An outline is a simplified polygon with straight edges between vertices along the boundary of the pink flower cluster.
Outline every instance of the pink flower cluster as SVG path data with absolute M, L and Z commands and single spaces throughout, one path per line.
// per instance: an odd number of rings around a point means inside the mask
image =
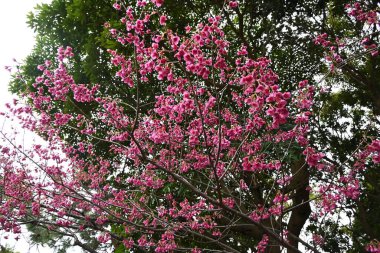
M 170 18 L 156 10 L 163 4 L 163 0 L 152 0 L 153 5 L 139 0 L 136 8 L 126 7 L 122 30 L 110 29 L 110 35 L 133 53 L 127 56 L 115 50 L 109 50 L 111 59 L 109 64 L 117 68 L 116 78 L 121 80 L 120 90 L 128 89 L 133 95 L 127 100 L 123 94 L 112 94 L 99 85 L 77 84 L 69 72 L 70 58 L 74 53 L 70 47 L 58 49 L 57 65 L 47 62 L 37 68 L 42 72 L 33 85 L 35 89 L 24 96 L 31 101 L 30 106 L 9 105 L 11 111 L 27 128 L 44 136 L 49 146 L 35 145 L 32 152 L 26 153 L 16 146 L 1 146 L 2 188 L 8 199 L 0 203 L 0 225 L 5 231 L 20 233 L 19 225 L 32 214 L 42 220 L 40 225 L 59 232 L 92 230 L 100 244 L 109 246 L 118 239 L 127 249 L 141 248 L 148 251 L 165 252 L 181 250 L 181 240 L 196 237 L 209 242 L 218 242 L 220 247 L 229 250 L 220 238 L 229 235 L 230 227 L 243 220 L 259 230 L 257 252 L 265 252 L 270 239 L 289 248 L 278 229 L 268 229 L 264 224 L 277 221 L 281 224 L 287 222 L 286 210 L 294 203 L 294 194 L 299 188 L 291 188 L 298 173 L 305 172 L 313 177 L 316 187 L 309 190 L 318 195 L 317 211 L 323 216 L 332 213 L 348 199 L 357 199 L 361 193 L 359 179 L 370 156 L 375 164 L 380 162 L 380 141 L 375 140 L 359 155 L 355 166 L 338 174 L 335 167 L 326 161 L 326 155 L 310 145 L 309 128 L 315 96 L 315 89 L 307 80 L 301 81 L 295 91 L 285 91 L 267 58 L 251 59 L 244 46 L 234 53 L 222 29 L 224 22 L 221 16 L 211 17 L 196 26 L 186 28 L 186 35 L 177 34 L 166 27 Z M 333 43 L 328 41 L 326 35 L 320 35 L 315 42 L 334 51 Z M 75 104 L 78 110 L 61 110 L 67 101 Z M 140 90 L 149 90 L 156 84 L 160 94 L 144 93 Z M 228 8 L 238 10 L 238 1 L 228 1 Z M 335 181 L 328 183 L 320 179 L 326 176 L 334 177 Z M 292 168 L 300 159 L 302 163 L 295 173 Z M 151 23 L 158 24 L 158 31 L 149 30 Z M 77 136 L 70 143 L 63 139 L 70 135 Z M 118 1 L 113 7 L 118 10 L 124 6 Z M 32 167 L 25 164 L 25 159 L 33 159 Z M 85 114 L 82 108 L 91 108 L 91 112 Z M 314 235 L 316 244 L 324 243 Z M 201 252 L 196 246 L 192 252 Z

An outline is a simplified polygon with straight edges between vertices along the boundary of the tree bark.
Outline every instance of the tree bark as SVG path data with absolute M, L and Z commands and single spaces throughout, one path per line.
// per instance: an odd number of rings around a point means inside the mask
M 290 219 L 287 227 L 288 231 L 298 238 L 304 225 L 308 219 L 311 213 L 311 209 L 309 201 L 309 192 L 307 189 L 309 186 L 309 181 L 310 175 L 305 162 L 304 159 L 301 159 L 292 166 L 292 171 L 293 177 L 290 183 L 291 189 L 294 189 L 295 193 L 292 199 L 294 208 L 292 211 Z M 298 248 L 298 242 L 295 238 L 291 237 L 288 239 L 290 244 L 296 248 Z M 287 249 L 289 253 L 294 253 L 295 251 L 291 249 Z

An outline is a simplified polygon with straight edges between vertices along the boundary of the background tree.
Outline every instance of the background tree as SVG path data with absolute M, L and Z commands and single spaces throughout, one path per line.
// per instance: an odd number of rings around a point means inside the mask
M 326 159 L 332 159 L 339 166 L 350 161 L 352 166 L 354 161 L 349 159 L 364 137 L 375 138 L 378 134 L 377 126 L 369 128 L 368 122 L 373 122 L 372 126 L 378 124 L 376 107 L 378 84 L 378 58 L 360 52 L 359 42 L 364 38 L 365 22 L 359 21 L 346 14 L 342 4 L 331 1 L 279 3 L 271 5 L 264 2 L 247 1 L 246 3 L 239 3 L 238 8 L 224 9 L 223 14 L 226 19 L 226 23 L 223 28 L 231 45 L 231 53 L 245 44 L 248 56 L 270 55 L 273 67 L 279 75 L 284 87 L 295 89 L 298 82 L 304 78 L 312 79 L 318 71 L 326 70 L 324 63 L 320 61 L 323 52 L 311 43 L 312 38 L 325 31 L 331 36 L 337 37 L 353 38 L 357 40 L 346 53 L 336 52 L 328 48 L 328 54 L 338 53 L 345 64 L 335 64 L 336 67 L 341 67 L 343 75 L 330 76 L 323 85 L 333 85 L 339 88 L 325 94 L 323 103 L 318 106 L 321 113 L 313 125 L 314 145 L 330 154 Z M 103 23 L 99 18 L 99 24 L 89 22 L 82 26 L 82 33 L 74 33 L 80 25 L 79 20 L 88 19 L 84 14 L 97 13 L 92 9 L 101 9 L 96 5 L 84 4 L 78 2 L 56 1 L 49 7 L 45 4 L 38 17 L 43 17 L 34 19 L 34 28 L 39 21 L 42 28 L 46 21 L 52 22 L 52 28 L 56 25 L 58 29 L 43 29 L 50 32 L 45 42 L 49 41 L 50 45 L 76 45 L 81 49 L 75 52 L 78 57 L 73 61 L 72 70 L 75 80 L 86 82 L 101 83 L 100 88 L 110 96 L 126 95 L 125 102 L 137 97 L 133 97 L 134 89 L 129 96 L 127 91 L 119 92 L 120 81 L 112 78 L 112 66 L 95 62 L 83 64 L 83 59 L 97 59 L 89 57 L 96 51 L 105 54 L 98 59 L 107 59 L 106 48 L 118 49 L 128 55 L 133 52 L 109 42 L 108 33 L 92 33 L 92 29 L 99 29 Z M 353 251 L 363 250 L 364 241 L 368 240 L 365 235 L 372 234 L 371 238 L 378 238 L 377 230 L 368 225 L 368 221 L 377 217 L 375 186 L 378 182 L 378 175 L 373 172 L 366 176 L 363 190 L 366 191 L 352 208 L 352 214 L 356 219 L 352 231 L 348 231 L 346 225 L 338 226 L 331 219 L 325 223 L 325 231 L 330 231 L 330 234 L 325 234 L 328 249 L 337 252 L 342 249 L 341 245 L 334 246 L 335 240 L 328 240 L 331 235 L 341 234 L 343 242 L 348 243 L 347 236 L 353 236 L 357 246 Z M 191 1 L 183 3 L 187 8 L 174 1 L 166 1 L 162 8 L 172 20 L 167 22 L 171 29 L 180 33 L 187 24 L 195 24 L 205 19 L 205 12 L 219 13 L 224 2 L 212 1 Z M 55 104 L 57 111 L 63 112 L 82 111 L 89 114 L 96 108 L 88 104 L 80 105 L 71 99 Z M 309 176 L 305 171 L 302 182 L 297 183 L 303 186 L 299 192 L 298 201 L 303 201 L 308 198 L 306 189 L 309 184 Z M 62 136 L 72 143 L 80 139 L 71 126 L 63 130 Z M 111 155 L 107 152 L 109 145 L 102 142 L 94 142 L 96 151 L 103 155 Z M 159 91 L 150 89 L 145 92 L 141 91 L 148 105 Z M 32 84 L 37 74 L 27 74 L 26 65 L 22 68 L 26 82 Z M 378 2 L 365 2 L 364 12 L 377 9 Z M 295 228 L 295 232 L 300 231 L 308 217 L 309 213 L 305 212 L 301 220 Z M 378 42 L 377 26 L 375 25 L 369 39 Z M 83 35 L 89 35 L 82 40 L 89 42 L 91 49 L 80 46 L 88 43 L 77 43 Z M 112 14 L 109 24 L 118 27 L 116 23 L 117 15 Z M 316 232 L 322 225 L 318 224 L 308 227 Z M 51 50 L 42 50 L 45 46 L 41 40 L 41 52 L 54 52 Z M 90 74 L 92 70 L 107 67 L 101 71 Z M 154 80 L 150 80 L 153 87 L 160 87 Z M 60 37 L 63 31 L 74 34 Z M 100 65 L 85 71 L 85 66 L 95 66 Z M 66 13 L 78 13 L 79 18 Z M 80 76 L 84 73 L 88 76 L 82 80 Z M 342 122 L 342 117 L 352 118 Z M 51 13 L 43 18 L 48 9 Z M 116 84 L 110 89 L 109 83 Z M 90 15 L 95 20 L 97 15 Z M 108 15 L 113 12 L 103 12 Z M 350 52 L 356 53 L 350 57 Z M 89 39 L 92 35 L 97 38 Z M 17 87 L 16 80 L 13 87 Z M 302 217 L 301 213 L 295 217 Z M 71 42 L 68 38 L 74 38 Z M 342 132 L 348 133 L 342 136 Z

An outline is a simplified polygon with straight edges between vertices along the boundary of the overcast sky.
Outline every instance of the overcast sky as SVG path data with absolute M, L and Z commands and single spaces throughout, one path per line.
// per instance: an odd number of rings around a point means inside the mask
M 5 70 L 5 66 L 14 66 L 13 58 L 20 62 L 25 58 L 32 49 L 34 44 L 34 35 L 32 30 L 26 26 L 26 15 L 39 3 L 47 3 L 51 0 L 0 0 L 0 29 L 2 36 L 0 40 L 0 110 L 4 110 L 4 103 L 12 101 L 12 97 L 8 90 L 8 85 L 10 77 L 10 73 Z M 7 244 L 16 250 L 21 253 L 53 253 L 52 249 L 33 246 L 32 248 L 26 241 L 27 235 L 26 231 L 22 236 L 21 240 L 17 241 L 10 239 L 4 239 L 4 235 L 0 230 L 0 244 L 5 245 Z
M 9 74 L 4 68 L 6 66 L 10 66 L 14 65 L 13 58 L 20 61 L 30 52 L 34 44 L 34 38 L 33 31 L 27 27 L 26 20 L 26 16 L 29 11 L 33 10 L 33 8 L 37 3 L 48 2 L 50 0 L 0 0 L 0 26 L 2 37 L 0 41 L 0 105 L 2 109 L 3 104 L 10 99 L 10 94 L 6 91 L 8 90 Z

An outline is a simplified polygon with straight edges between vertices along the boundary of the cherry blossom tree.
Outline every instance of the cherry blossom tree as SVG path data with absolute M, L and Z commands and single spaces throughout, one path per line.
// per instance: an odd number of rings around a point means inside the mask
M 72 239 L 72 243 L 90 252 L 106 251 L 112 248 L 117 252 L 282 252 L 323 252 L 324 237 L 320 232 L 308 236 L 302 233 L 307 221 L 317 225 L 324 222 L 326 218 L 344 214 L 348 204 L 355 204 L 361 193 L 363 173 L 377 167 L 380 162 L 380 140 L 375 138 L 364 139 L 347 162 L 350 166 L 335 163 L 328 153 L 320 152 L 311 140 L 311 123 L 317 115 L 315 104 L 319 95 L 325 91 L 305 80 L 300 82 L 296 90 L 288 91 L 283 89 L 267 58 L 251 59 L 244 44 L 237 52 L 231 49 L 223 31 L 223 13 L 239 7 L 238 1 L 226 1 L 220 13 L 209 17 L 206 22 L 186 27 L 185 36 L 167 28 L 170 18 L 161 12 L 162 0 L 138 1 L 136 6 L 126 6 L 124 2 L 116 2 L 113 8 L 124 13 L 119 30 L 109 26 L 110 35 L 125 48 L 125 52 L 109 50 L 111 57 L 110 65 L 118 69 L 116 75 L 122 82 L 119 97 L 109 96 L 97 84 L 78 84 L 70 74 L 70 60 L 74 55 L 71 47 L 59 48 L 55 62 L 48 61 L 37 67 L 41 72 L 32 89 L 24 94 L 22 100 L 8 106 L 10 113 L 3 116 L 19 119 L 24 128 L 37 133 L 45 139 L 47 143 L 35 143 L 30 151 L 16 144 L 11 134 L 1 131 L 1 193 L 0 220 L 1 230 L 20 235 L 22 225 L 27 224 L 40 227 Z M 154 80 L 160 91 L 152 101 L 142 95 L 141 89 L 148 89 Z M 321 35 L 315 42 L 331 49 L 335 61 L 339 63 L 339 58 L 325 36 Z M 65 128 L 74 131 L 78 141 L 75 145 L 65 142 Z M 369 252 L 379 251 L 378 238 L 371 238 L 372 243 L 366 246 Z M 83 238 L 84 234 L 98 240 L 96 247 L 88 244 Z M 62 105 L 69 99 L 79 110 L 65 109 Z M 371 25 L 377 25 L 377 14 L 365 14 L 374 19 Z M 124 95 L 125 89 L 132 93 L 133 97 Z M 374 57 L 377 46 L 370 46 Z M 84 106 L 88 106 L 92 110 L 83 112 Z M 103 153 L 96 149 L 101 143 Z

